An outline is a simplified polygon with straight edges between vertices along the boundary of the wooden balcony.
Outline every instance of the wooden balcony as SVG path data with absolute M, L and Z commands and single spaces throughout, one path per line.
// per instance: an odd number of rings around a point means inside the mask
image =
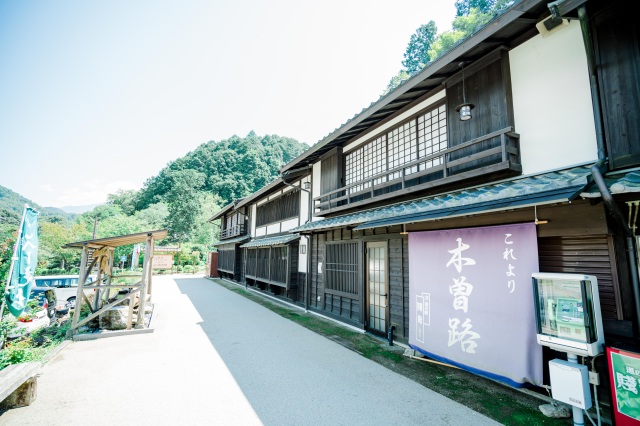
M 417 192 L 452 184 L 465 180 L 491 175 L 494 180 L 498 176 L 518 174 L 522 172 L 519 149 L 519 136 L 511 126 L 503 129 L 404 164 L 326 193 L 313 199 L 315 214 L 320 216 L 352 209 L 357 207 L 380 202 Z
M 219 237 L 220 240 L 226 239 L 234 237 L 246 235 L 246 229 L 245 224 L 239 224 L 237 225 L 231 226 L 227 228 L 220 230 Z

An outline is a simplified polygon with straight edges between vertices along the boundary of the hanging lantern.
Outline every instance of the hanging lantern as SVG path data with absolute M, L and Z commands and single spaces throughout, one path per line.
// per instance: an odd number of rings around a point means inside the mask
M 461 62 L 460 65 L 462 69 L 462 81 L 463 99 L 463 103 L 455 108 L 457 112 L 459 112 L 461 121 L 466 121 L 472 118 L 471 110 L 475 107 L 475 105 L 466 101 L 465 83 L 464 74 L 464 62 Z

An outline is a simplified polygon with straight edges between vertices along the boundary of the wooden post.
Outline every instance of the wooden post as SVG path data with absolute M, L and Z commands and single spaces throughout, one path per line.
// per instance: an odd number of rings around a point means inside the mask
M 83 301 L 84 289 L 84 285 L 89 271 L 87 271 L 88 253 L 88 248 L 86 244 L 82 247 L 82 254 L 79 275 L 78 289 L 77 292 L 71 329 L 68 334 L 70 337 L 73 336 L 80 318 L 80 314 L 81 308 Z
M 99 300 L 102 293 L 100 288 L 94 289 L 93 311 L 97 311 L 100 307 Z M 96 283 L 99 287 L 102 283 L 102 274 L 101 265 L 102 257 L 104 256 L 99 256 L 96 263 L 97 265 L 97 274 Z M 89 271 L 87 271 L 88 275 Z
M 152 285 L 153 265 L 153 261 L 155 246 L 155 240 L 152 236 L 151 238 L 151 242 L 150 259 L 149 261 L 150 263 L 148 281 L 148 289 L 149 301 L 153 300 L 152 299 Z
M 111 284 L 113 273 L 113 268 L 115 261 L 115 247 L 111 247 L 109 251 L 109 259 L 107 275 L 107 279 L 105 284 L 108 286 L 112 285 Z M 111 289 L 107 288 L 105 300 L 103 302 L 104 305 L 104 302 L 108 302 L 111 297 Z
M 148 234 L 146 244 L 145 254 L 143 268 L 143 272 L 141 284 L 142 285 L 139 297 L 138 315 L 136 323 L 136 329 L 144 328 L 144 312 L 146 303 L 148 282 L 150 265 L 150 259 L 152 255 L 152 242 L 153 244 L 152 234 Z

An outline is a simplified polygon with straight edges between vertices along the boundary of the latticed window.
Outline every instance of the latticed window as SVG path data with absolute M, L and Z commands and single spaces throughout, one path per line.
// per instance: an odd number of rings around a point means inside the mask
M 326 289 L 354 295 L 358 295 L 358 243 L 335 243 L 335 244 L 326 244 Z
M 447 145 L 446 105 L 442 104 L 427 112 L 421 114 L 402 124 L 355 150 L 345 155 L 345 184 L 348 185 L 363 182 L 349 189 L 349 193 L 353 193 L 370 187 L 370 183 L 367 179 L 384 172 L 420 159 L 431 156 L 446 149 Z M 439 165 L 443 163 L 442 157 L 435 157 L 417 165 L 405 168 L 405 176 Z M 379 177 L 374 183 L 377 184 L 402 177 L 402 170 Z
M 389 169 L 393 169 L 417 159 L 416 126 L 416 121 L 412 120 L 388 133 L 389 155 Z M 416 167 L 407 168 L 405 173 L 408 174 L 418 171 Z M 401 176 L 401 172 L 394 172 L 390 178 L 394 179 Z
M 299 216 L 300 212 L 300 189 L 296 189 L 286 193 L 280 197 L 257 207 L 256 218 L 256 226 L 260 226 L 281 221 Z
M 372 177 L 387 170 L 387 156 L 386 137 L 382 136 L 347 155 L 345 160 L 346 172 L 346 184 L 362 181 Z M 353 188 L 349 192 L 355 192 L 370 187 L 370 182 L 366 182 Z M 385 180 L 384 178 L 376 179 L 376 184 Z
M 447 148 L 446 106 L 443 105 L 418 117 L 418 154 L 419 158 L 427 157 L 437 153 Z M 443 162 L 441 157 L 437 157 L 420 164 L 420 170 L 422 170 L 442 164 Z

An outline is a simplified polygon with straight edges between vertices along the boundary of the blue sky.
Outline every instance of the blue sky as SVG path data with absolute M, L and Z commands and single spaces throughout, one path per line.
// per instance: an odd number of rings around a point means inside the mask
M 43 206 L 84 205 L 105 202 L 107 194 L 121 189 L 136 189 L 168 163 L 210 140 L 222 140 L 234 135 L 244 136 L 250 131 L 292 137 L 311 145 L 376 100 L 401 65 L 402 56 L 410 37 L 420 25 L 434 19 L 440 32 L 449 29 L 455 13 L 454 0 L 389 0 L 303 2 L 292 0 L 252 1 L 167 1 L 0 0 L 0 183 Z

